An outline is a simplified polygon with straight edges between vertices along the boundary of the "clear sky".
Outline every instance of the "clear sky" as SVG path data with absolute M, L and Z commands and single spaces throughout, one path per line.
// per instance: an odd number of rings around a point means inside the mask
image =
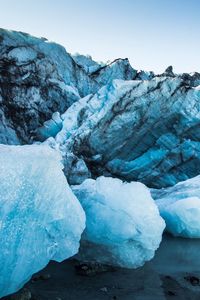
M 185 72 L 200 71 L 200 0 L 0 0 L 0 27 L 27 32 L 33 35 L 46 37 L 50 40 L 55 41 L 65 46 L 68 52 L 73 53 L 78 52 L 84 54 L 90 54 L 95 60 L 106 61 L 121 57 L 123 58 L 128 57 L 133 67 L 137 69 L 153 70 L 156 72 L 162 72 L 168 65 L 173 65 L 176 72 Z

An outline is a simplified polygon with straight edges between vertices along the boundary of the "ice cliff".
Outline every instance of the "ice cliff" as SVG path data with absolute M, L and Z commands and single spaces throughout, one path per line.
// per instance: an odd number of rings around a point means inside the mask
M 25 33 L 4 30 L 0 28 L 0 116 L 2 121 L 0 125 L 0 143 L 11 144 L 30 143 L 35 137 L 35 130 L 51 117 L 54 112 L 58 111 L 62 114 L 73 102 L 90 93 L 95 93 L 102 85 L 106 84 L 115 78 L 126 79 L 131 79 L 135 72 L 130 65 L 127 60 L 118 60 L 112 64 L 103 67 L 103 73 L 101 65 L 92 72 L 87 72 L 80 62 L 72 56 L 61 46 L 53 42 L 49 42 L 44 38 L 36 38 Z
M 62 128 L 55 138 L 55 142 L 60 149 L 67 164 L 69 161 L 68 156 L 70 152 L 85 162 L 93 177 L 102 175 L 118 177 L 127 181 L 138 180 L 149 186 L 158 188 L 173 185 L 180 181 L 198 175 L 200 160 L 200 137 L 198 129 L 200 125 L 200 91 L 198 87 L 188 86 L 181 78 L 160 76 L 147 81 L 136 80 L 128 81 L 116 80 L 100 89 L 95 95 L 91 95 L 81 99 L 75 103 L 61 116 L 62 122 Z M 66 172 L 71 183 L 76 183 L 70 177 L 70 172 L 74 173 L 74 168 L 68 167 Z
M 101 175 L 118 177 L 127 181 L 138 180 L 149 186 L 158 188 L 172 185 L 197 175 L 200 153 L 199 116 L 200 78 L 200 73 L 182 74 L 175 74 L 171 66 L 167 68 L 163 74 L 134 70 L 127 59 L 118 59 L 108 64 L 98 63 L 92 60 L 91 56 L 71 55 L 60 45 L 50 42 L 43 38 L 36 38 L 24 33 L 0 30 L 0 115 L 2 121 L 0 125 L 0 142 L 7 144 L 31 143 L 38 140 L 43 141 L 49 137 L 55 138 L 50 144 L 56 144 L 61 151 L 65 162 L 65 172 L 70 183 L 76 184 L 91 176 L 95 177 Z

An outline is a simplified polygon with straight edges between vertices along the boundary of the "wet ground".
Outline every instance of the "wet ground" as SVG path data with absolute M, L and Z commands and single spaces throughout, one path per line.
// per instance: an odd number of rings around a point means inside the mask
M 68 260 L 60 264 L 52 262 L 41 272 L 35 275 L 31 281 L 25 286 L 31 293 L 34 300 L 105 300 L 109 299 L 118 300 L 138 300 L 177 299 L 200 300 L 200 240 L 196 240 L 176 238 L 166 235 L 162 243 L 153 260 L 147 263 L 141 268 L 134 270 L 122 269 L 118 268 L 114 270 L 110 269 L 106 272 L 103 268 L 100 272 L 95 272 L 89 276 L 82 276 L 76 272 L 77 261 L 73 260 Z

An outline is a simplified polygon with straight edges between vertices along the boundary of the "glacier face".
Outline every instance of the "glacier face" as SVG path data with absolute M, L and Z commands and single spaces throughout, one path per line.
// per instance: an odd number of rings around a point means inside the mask
M 80 62 L 84 58 L 77 60 L 71 55 L 61 46 L 53 42 L 49 42 L 43 38 L 37 38 L 22 32 L 9 31 L 0 29 L 0 116 L 1 120 L 0 129 L 0 143 L 9 144 L 31 143 L 35 139 L 41 139 L 41 135 L 37 136 L 35 130 L 41 126 L 46 121 L 51 118 L 52 114 L 58 111 L 61 114 L 73 103 L 82 97 L 95 92 L 103 85 L 116 78 L 123 79 L 131 79 L 135 72 L 130 65 L 128 61 L 119 60 L 114 63 L 104 67 L 104 72 L 101 71 L 102 66 L 97 64 L 98 68 L 88 73 Z
M 175 236 L 179 236 L 193 238 L 200 238 L 200 175 L 195 177 L 179 183 L 172 187 L 164 189 L 158 190 L 151 190 L 152 196 L 155 199 L 161 215 L 165 220 L 166 224 L 166 228 L 169 232 Z
M 44 268 L 50 260 L 62 261 L 78 252 L 80 238 L 85 226 L 85 215 L 77 199 L 74 195 L 69 187 L 62 171 L 61 157 L 53 150 L 46 146 L 10 146 L 0 145 L 0 250 L 0 297 L 14 292 L 21 288 L 30 278 L 34 273 Z
M 134 80 L 130 81 L 116 80 L 100 89 L 95 95 L 89 95 L 73 104 L 62 116 L 62 128 L 55 137 L 54 142 L 60 149 L 65 162 L 70 151 L 78 158 L 83 159 L 94 177 L 101 175 L 118 177 L 128 181 L 137 180 L 143 182 L 148 186 L 157 188 L 170 186 L 199 174 L 200 152 L 200 137 L 198 129 L 200 125 L 200 91 L 198 87 L 189 87 L 181 78 L 161 76 L 148 80 Z M 72 172 L 70 168 L 66 173 Z
M 135 268 L 144 264 L 144 262 L 151 259 L 154 255 L 155 250 L 159 247 L 165 225 L 152 198 L 148 189 L 142 184 L 137 182 L 127 183 L 115 178 L 100 177 L 95 180 L 91 179 L 87 179 L 80 185 L 71 187 L 73 191 L 79 200 L 86 214 L 86 227 L 81 240 L 81 247 L 78 255 L 79 259 L 92 261 L 93 260 L 107 264 L 130 268 Z
M 45 121 L 50 118 L 53 112 L 58 111 L 63 112 L 74 102 L 80 98 L 78 91 L 73 84 L 70 84 L 70 79 L 73 83 L 75 79 L 72 74 L 76 73 L 72 58 L 67 53 L 64 48 L 54 43 L 49 43 L 43 39 L 36 38 L 24 33 L 18 32 L 8 31 L 0 29 L 0 114 L 2 122 L 0 129 L 0 142 L 6 144 L 11 144 L 30 143 L 34 134 L 34 130 L 40 126 Z
M 167 68 L 163 74 L 156 75 L 152 72 L 138 71 L 132 68 L 127 59 L 118 59 L 109 64 L 104 64 L 93 61 L 91 57 L 80 55 L 70 55 L 62 46 L 48 41 L 43 38 L 36 38 L 24 33 L 0 30 L 0 117 L 2 121 L 0 125 L 0 142 L 7 144 L 31 143 L 36 140 L 42 141 L 52 137 L 50 144 L 60 149 L 65 163 L 65 173 L 71 184 L 76 184 L 90 176 L 94 178 L 101 175 L 118 177 L 127 181 L 138 180 L 151 187 L 157 188 L 170 186 L 197 175 L 200 154 L 199 115 L 200 73 L 175 74 L 171 66 Z

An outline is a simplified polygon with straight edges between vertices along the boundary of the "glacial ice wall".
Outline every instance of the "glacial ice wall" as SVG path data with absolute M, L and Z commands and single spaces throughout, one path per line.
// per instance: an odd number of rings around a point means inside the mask
M 85 162 L 93 177 L 101 175 L 117 177 L 128 181 L 139 180 L 148 186 L 157 188 L 170 186 L 199 174 L 200 154 L 200 137 L 199 133 L 200 123 L 200 91 L 198 87 L 189 87 L 181 78 L 160 76 L 147 81 L 130 81 L 114 80 L 111 85 L 106 85 L 93 96 L 89 95 L 73 104 L 62 116 L 62 129 L 56 134 L 54 142 L 50 139 L 50 143 L 55 143 L 63 155 L 64 161 L 68 162 L 68 156 L 70 152 Z M 76 172 L 69 167 L 65 173 Z M 73 184 L 77 182 L 69 181 Z
M 96 63 L 91 57 L 82 55 L 71 55 L 60 45 L 50 42 L 43 38 L 36 38 L 21 32 L 0 30 L 0 142 L 7 144 L 33 143 L 33 141 L 43 141 L 48 138 L 52 138 L 49 144 L 61 150 L 65 166 L 65 173 L 70 183 L 75 184 L 80 183 L 89 176 L 95 178 L 100 175 L 117 177 L 127 181 L 138 180 L 151 187 L 157 188 L 170 186 L 199 174 L 200 142 L 199 128 L 200 120 L 199 113 L 200 73 L 191 73 L 175 74 L 171 66 L 166 69 L 164 73 L 156 75 L 152 72 L 134 70 L 127 59 L 117 59 L 109 64 Z
M 119 59 L 114 63 L 104 67 L 102 72 L 101 65 L 90 73 L 82 65 L 81 60 L 85 63 L 84 57 L 78 61 L 71 55 L 61 45 L 51 42 L 44 38 L 37 38 L 25 33 L 0 29 L 0 117 L 1 121 L 0 128 L 0 143 L 9 144 L 31 143 L 35 140 L 43 138 L 34 131 L 41 126 L 46 121 L 51 118 L 52 114 L 58 111 L 61 114 L 73 103 L 82 97 L 95 92 L 103 85 L 116 78 L 123 79 L 132 79 L 136 72 L 130 65 L 128 61 Z

